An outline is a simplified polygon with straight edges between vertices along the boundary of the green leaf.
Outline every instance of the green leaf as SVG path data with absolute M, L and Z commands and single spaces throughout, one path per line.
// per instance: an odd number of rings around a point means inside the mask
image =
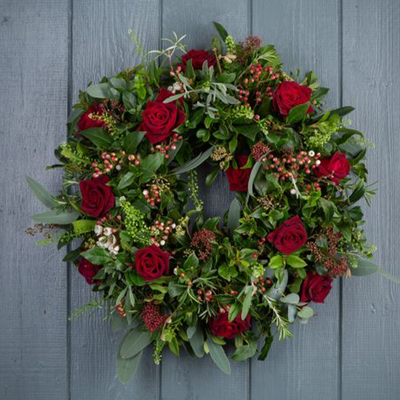
M 334 214 L 335 210 L 335 205 L 330 201 L 322 197 L 318 199 L 318 201 L 323 210 L 327 221 L 330 221 L 332 218 Z
M 26 175 L 26 180 L 29 186 L 34 193 L 38 199 L 40 201 L 47 207 L 51 209 L 55 207 L 57 203 L 54 200 L 53 196 L 39 183 L 35 180 L 27 176 Z
M 74 228 L 75 233 L 79 233 L 78 234 L 91 232 L 93 231 L 96 224 L 96 221 L 92 220 L 77 220 L 72 223 Z
M 217 365 L 220 370 L 226 374 L 230 375 L 231 374 L 231 370 L 229 361 L 222 346 L 218 344 L 216 344 L 209 336 L 209 340 L 207 340 L 207 343 L 210 351 L 210 355 L 215 364 Z
M 310 106 L 310 102 L 306 102 L 308 103 L 301 104 L 291 109 L 287 117 L 285 122 L 290 125 L 302 121 L 307 116 L 307 112 Z
M 73 210 L 70 212 L 62 212 L 60 213 L 56 210 L 52 210 L 47 212 L 42 213 L 31 216 L 32 219 L 37 222 L 47 224 L 67 225 L 75 221 L 79 217 L 79 213 Z
M 80 132 L 80 134 L 88 139 L 99 148 L 102 149 L 107 149 L 111 145 L 113 141 L 112 137 L 108 134 L 101 128 L 91 128 Z
M 269 352 L 269 351 L 274 339 L 272 335 L 267 335 L 269 336 L 266 336 L 264 344 L 259 355 L 258 360 L 263 361 L 265 360 Z
M 236 73 L 232 72 L 230 73 L 225 71 L 225 72 L 220 73 L 217 78 L 218 78 L 218 81 L 224 83 L 233 83 L 236 77 Z
M 221 168 L 217 167 L 213 169 L 211 173 L 207 175 L 206 180 L 205 179 L 206 186 L 211 186 L 213 182 L 214 182 L 217 177 L 220 170 L 220 169 Z
M 183 265 L 183 269 L 186 270 L 191 269 L 195 269 L 198 267 L 199 263 L 199 262 L 198 258 L 194 252 L 192 252 L 186 259 Z
M 209 158 L 213 150 L 213 147 L 210 147 L 208 150 L 203 153 L 201 153 L 196 157 L 183 165 L 176 168 L 169 172 L 172 174 L 181 174 L 189 171 L 199 166 L 205 161 Z
M 248 124 L 246 125 L 242 125 L 236 126 L 234 127 L 237 132 L 245 136 L 253 141 L 254 141 L 257 134 L 258 133 L 261 131 L 259 126 L 256 124 Z
M 357 257 L 357 267 L 352 267 L 350 264 L 350 267 L 352 275 L 357 276 L 364 276 L 371 275 L 379 271 L 379 266 L 375 263 L 371 261 L 365 260 Z
M 65 257 L 64 257 L 62 261 L 65 262 L 72 262 L 76 260 L 79 257 L 82 250 L 83 249 L 80 248 L 73 250 L 67 253 Z
M 231 202 L 228 214 L 228 228 L 231 234 L 233 234 L 234 230 L 239 226 L 239 222 L 241 209 L 241 207 L 240 203 L 236 198 Z
M 260 161 L 258 161 L 253 167 L 250 174 L 248 185 L 248 195 L 251 196 L 253 195 L 253 189 L 254 181 L 263 163 Z
M 121 190 L 131 185 L 135 180 L 137 176 L 137 175 L 132 172 L 127 172 L 127 173 L 123 175 L 123 176 L 119 182 L 117 187 L 120 191 Z
M 198 326 L 190 337 L 188 333 L 189 339 L 189 341 L 195 355 L 199 358 L 203 357 L 204 353 L 204 339 L 202 329 Z M 189 327 L 188 330 L 189 332 Z
M 111 260 L 110 255 L 107 250 L 96 247 L 94 247 L 82 253 L 82 257 L 83 257 L 87 260 L 96 265 L 105 265 Z
M 282 267 L 283 265 L 283 259 L 281 255 L 277 254 L 278 255 L 273 256 L 270 260 L 268 267 L 272 269 L 276 269 Z
M 179 345 L 178 341 L 176 337 L 173 337 L 169 342 L 168 340 L 168 345 L 170 350 L 174 355 L 179 356 Z
M 311 318 L 314 314 L 314 313 L 313 309 L 309 306 L 305 306 L 299 311 L 297 315 L 301 318 L 306 319 L 307 319 Z
M 252 341 L 247 345 L 243 345 L 237 348 L 235 352 L 232 356 L 232 358 L 236 361 L 243 361 L 250 358 L 254 356 L 257 350 L 257 341 Z
M 354 111 L 354 107 L 349 106 L 346 106 L 336 109 L 330 111 L 331 114 L 336 114 L 342 117 Z
M 128 132 L 123 142 L 123 148 L 126 152 L 128 155 L 132 155 L 136 153 L 137 149 L 138 146 L 146 134 L 146 132 L 140 131 L 136 131 L 134 132 Z
M 141 163 L 140 166 L 142 173 L 142 181 L 145 182 L 151 179 L 155 174 L 158 169 L 162 164 L 164 160 L 164 154 L 157 152 L 158 153 L 151 154 L 144 158 Z
M 213 24 L 221 38 L 223 42 L 225 42 L 226 38 L 228 35 L 228 34 L 226 30 L 222 25 L 217 22 L 213 22 Z
M 110 87 L 108 83 L 99 83 L 101 84 L 93 85 L 89 86 L 86 91 L 91 97 L 99 99 L 113 98 L 113 95 L 110 89 Z
M 136 106 L 136 97 L 131 93 L 127 91 L 124 91 L 122 97 L 125 108 L 129 111 L 134 109 Z
M 400 278 L 395 276 L 393 276 L 390 274 L 385 270 L 381 268 L 379 268 L 377 272 L 379 274 L 389 280 L 390 280 L 395 283 L 400 284 Z
M 253 294 L 253 288 L 250 286 L 248 286 L 247 289 L 247 293 L 244 301 L 243 304 L 241 315 L 242 320 L 244 320 L 247 316 L 251 306 Z
M 290 255 L 286 257 L 286 261 L 288 265 L 289 265 L 293 268 L 303 268 L 307 265 L 306 262 L 299 257 L 295 255 Z
M 141 360 L 142 352 L 141 351 L 133 357 L 125 359 L 118 355 L 117 358 L 117 374 L 119 381 L 123 384 L 127 384 L 133 377 L 136 373 Z
M 125 80 L 118 78 L 112 77 L 110 80 L 111 85 L 116 89 L 122 90 L 125 89 L 127 84 Z
M 284 297 L 280 298 L 280 302 L 287 304 L 298 304 L 300 300 L 300 298 L 298 294 L 294 293 L 290 293 Z
M 142 331 L 134 329 L 134 330 L 129 331 L 123 340 L 120 351 L 120 356 L 124 359 L 128 359 L 133 357 L 142 351 L 146 347 L 151 343 L 151 337 L 150 332 L 146 331 Z
M 228 317 L 229 322 L 232 322 L 238 315 L 242 307 L 240 303 L 236 302 L 232 304 L 229 310 Z

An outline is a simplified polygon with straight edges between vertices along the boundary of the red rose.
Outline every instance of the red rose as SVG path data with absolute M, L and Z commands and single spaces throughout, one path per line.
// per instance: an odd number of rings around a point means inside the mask
M 159 278 L 164 275 L 167 275 L 169 271 L 169 254 L 161 249 L 155 245 L 153 245 L 137 250 L 135 254 L 135 267 L 138 274 L 146 281 L 150 281 Z
M 219 313 L 216 317 L 211 319 L 209 323 L 209 327 L 211 332 L 214 336 L 221 337 L 228 339 L 231 339 L 250 328 L 250 314 L 244 319 L 246 320 L 242 320 L 241 316 L 236 317 L 232 322 L 229 322 L 228 317 L 228 313 L 227 312 L 223 313 Z
M 84 258 L 81 258 L 78 266 L 78 270 L 80 274 L 84 277 L 87 283 L 91 285 L 95 283 L 99 284 L 100 280 L 95 282 L 93 278 L 95 277 L 102 267 L 103 266 L 95 265 L 93 264 Z
M 326 176 L 336 184 L 337 184 L 350 173 L 350 165 L 346 158 L 345 154 L 339 152 L 335 152 L 331 157 L 321 159 L 321 163 L 318 167 L 314 169 L 315 174 L 317 177 Z
M 303 246 L 307 240 L 307 233 L 299 216 L 295 216 L 281 224 L 279 227 L 268 235 L 268 241 L 274 245 L 274 247 L 284 254 L 289 255 Z
M 93 119 L 93 114 L 102 114 L 103 110 L 101 105 L 96 103 L 93 103 L 88 109 L 80 118 L 77 124 L 79 131 L 83 131 L 90 128 L 102 127 L 105 125 L 103 121 L 97 119 Z
M 248 191 L 248 184 L 251 172 L 251 168 L 240 169 L 247 164 L 248 159 L 248 155 L 240 155 L 235 157 L 238 167 L 239 168 L 235 169 L 231 166 L 226 170 L 226 174 L 228 178 L 230 187 L 230 191 Z
M 186 64 L 190 59 L 192 61 L 192 65 L 193 69 L 202 69 L 203 64 L 206 60 L 208 64 L 208 67 L 214 66 L 216 64 L 216 60 L 215 56 L 210 53 L 209 51 L 192 49 L 182 56 L 182 61 L 183 65 L 181 67 L 185 72 Z
M 82 200 L 81 209 L 86 213 L 96 218 L 105 216 L 111 208 L 113 208 L 115 200 L 112 188 L 106 185 L 109 180 L 109 178 L 103 175 L 102 176 L 88 180 L 81 181 L 79 185 L 82 196 Z
M 274 109 L 284 116 L 287 116 L 292 108 L 310 101 L 311 97 L 312 90 L 308 87 L 300 85 L 295 82 L 281 82 L 276 88 L 273 94 L 273 103 Z M 313 110 L 311 105 L 306 113 L 311 113 Z
M 145 131 L 147 139 L 153 144 L 164 141 L 174 133 L 172 132 L 185 121 L 185 112 L 175 104 L 177 102 L 163 103 L 164 100 L 174 95 L 166 89 L 162 88 L 155 101 L 148 101 L 146 104 L 146 108 L 142 114 L 143 118 L 143 123 L 137 128 L 141 131 Z
M 301 297 L 301 302 L 308 302 L 323 303 L 326 298 L 330 292 L 332 288 L 332 283 L 333 279 L 328 276 L 322 276 L 312 273 L 308 273 L 306 279 L 302 282 Z

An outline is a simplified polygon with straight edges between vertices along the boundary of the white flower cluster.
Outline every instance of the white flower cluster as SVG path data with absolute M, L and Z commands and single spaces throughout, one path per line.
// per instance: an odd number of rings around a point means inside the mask
M 104 228 L 100 225 L 96 225 L 94 230 L 95 234 L 99 237 L 96 244 L 101 248 L 107 249 L 112 255 L 116 256 L 119 252 L 120 248 L 118 244 L 116 236 L 113 233 L 113 229 L 109 227 Z

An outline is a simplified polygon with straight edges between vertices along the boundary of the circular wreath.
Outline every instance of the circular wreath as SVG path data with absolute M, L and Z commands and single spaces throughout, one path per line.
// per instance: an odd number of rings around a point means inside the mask
M 258 37 L 252 36 L 237 44 L 221 25 L 214 23 L 223 41 L 214 36 L 211 50 L 186 50 L 176 34 L 166 50 L 156 51 L 156 57 L 132 69 L 128 69 L 81 92 L 68 122 L 69 141 L 58 146 L 56 154 L 65 173 L 62 192 L 55 198 L 31 178 L 27 182 L 50 211 L 32 217 L 39 223 L 31 232 L 45 231 L 46 241 L 58 241 L 59 248 L 69 244 L 69 251 L 64 260 L 75 264 L 93 290 L 102 294 L 101 300 L 92 301 L 85 310 L 104 301 L 110 306 L 110 315 L 116 325 L 128 331 L 119 349 L 117 367 L 121 381 L 127 382 L 136 370 L 144 347 L 153 344 L 155 362 L 159 363 L 165 345 L 177 356 L 182 345 L 192 355 L 200 357 L 208 353 L 222 371 L 230 373 L 230 365 L 223 348 L 232 343 L 236 348 L 231 359 L 242 361 L 255 356 L 265 360 L 275 331 L 280 339 L 291 337 L 289 326 L 296 318 L 305 323 L 313 314 L 311 303 L 323 303 L 331 290 L 333 278 L 372 273 L 379 268 L 368 260 L 373 250 L 364 237 L 362 209 L 354 204 L 362 198 L 369 200 L 374 192 L 366 185 L 367 171 L 363 162 L 367 144 L 360 132 L 350 129 L 342 117 L 352 110 L 351 106 L 322 112 L 322 101 L 329 89 L 320 86 L 314 73 L 310 72 L 304 79 L 285 73 L 274 47 L 262 44 Z M 212 185 L 218 174 L 224 174 L 236 196 L 222 219 L 216 216 L 205 219 L 202 212 L 203 202 L 198 194 L 197 169 L 205 162 L 211 165 L 205 184 Z

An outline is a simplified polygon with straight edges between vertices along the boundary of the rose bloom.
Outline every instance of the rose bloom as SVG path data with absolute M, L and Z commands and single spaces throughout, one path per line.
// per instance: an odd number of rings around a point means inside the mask
M 155 245 L 153 245 L 137 250 L 135 254 L 135 262 L 134 267 L 139 275 L 146 281 L 150 281 L 159 278 L 164 275 L 167 275 L 169 271 L 169 253 L 161 250 L 160 248 Z
M 308 273 L 306 279 L 303 281 L 301 289 L 301 302 L 307 302 L 324 303 L 325 298 L 327 297 L 330 292 L 332 288 L 332 283 L 333 279 L 328 276 L 321 276 L 314 273 Z
M 204 61 L 207 61 L 208 67 L 214 66 L 216 63 L 216 59 L 214 55 L 212 55 L 209 51 L 192 49 L 182 56 L 182 63 L 181 67 L 185 72 L 186 64 L 190 59 L 192 61 L 192 65 L 193 69 L 202 69 L 202 68 Z
M 102 112 L 102 107 L 101 105 L 97 103 L 93 103 L 83 115 L 82 113 L 82 115 L 77 123 L 78 130 L 81 131 L 92 128 L 102 127 L 105 125 L 103 121 L 91 118 L 92 113 L 93 114 L 101 114 Z
M 283 223 L 275 230 L 268 235 L 268 241 L 274 245 L 274 247 L 284 254 L 288 255 L 299 249 L 304 245 L 307 240 L 307 233 L 299 216 L 295 216 L 287 220 Z
M 308 102 L 311 98 L 312 89 L 308 87 L 300 85 L 295 82 L 286 82 L 286 81 L 279 84 L 276 88 L 273 94 L 273 103 L 274 109 L 282 115 L 286 117 L 289 113 L 291 109 L 297 106 Z M 311 105 L 306 113 L 314 112 Z
M 214 336 L 221 337 L 228 339 L 231 339 L 250 328 L 250 314 L 243 321 L 240 315 L 231 322 L 229 322 L 228 317 L 228 313 L 226 312 L 224 313 L 220 313 L 214 318 L 209 321 L 209 327 L 211 332 Z
M 326 176 L 336 184 L 339 184 L 340 180 L 346 177 L 350 172 L 350 165 L 346 158 L 345 154 L 339 152 L 335 152 L 331 157 L 321 159 L 321 164 L 316 168 L 314 170 L 315 175 L 318 177 Z
M 230 191 L 248 191 L 248 184 L 251 172 L 251 168 L 240 169 L 247 164 L 248 159 L 248 155 L 239 155 L 235 157 L 236 163 L 237 161 L 238 168 L 236 169 L 231 166 L 226 170 L 226 174 L 229 181 Z
M 79 185 L 82 196 L 82 201 L 81 208 L 83 212 L 97 218 L 105 216 L 113 207 L 115 202 L 114 194 L 111 187 L 105 184 L 109 182 L 109 178 L 103 175 L 102 176 L 88 180 L 81 181 Z
M 185 120 L 185 113 L 181 108 L 177 106 L 176 102 L 164 103 L 164 100 L 174 95 L 173 93 L 164 88 L 162 88 L 155 101 L 149 101 L 146 103 L 146 107 L 142 114 L 143 121 L 137 130 L 141 131 L 145 131 L 147 139 L 153 144 L 154 144 L 164 141 L 173 135 L 173 131 L 181 125 Z
M 85 279 L 87 283 L 91 285 L 95 283 L 99 283 L 101 281 L 94 281 L 94 277 L 95 277 L 102 267 L 102 266 L 97 265 L 93 264 L 84 258 L 82 257 L 80 260 L 78 267 L 78 271 Z

